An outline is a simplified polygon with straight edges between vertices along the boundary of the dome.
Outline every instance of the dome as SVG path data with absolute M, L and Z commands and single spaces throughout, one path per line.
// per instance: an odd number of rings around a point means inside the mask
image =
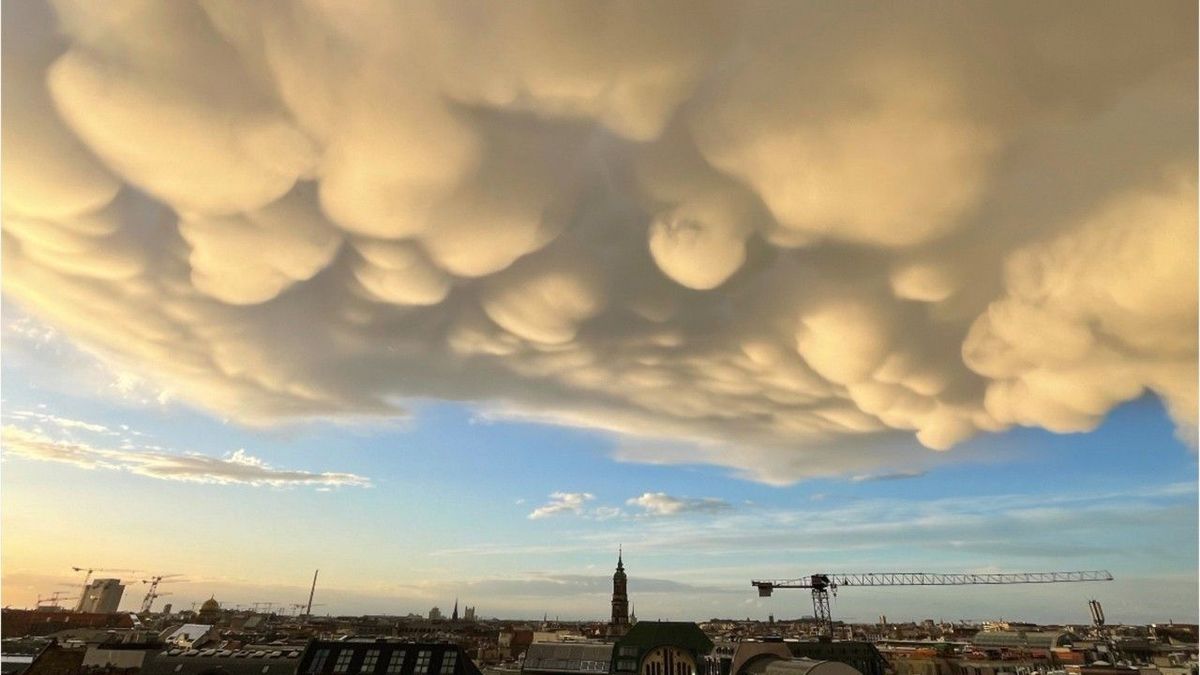
M 220 610 L 220 605 L 215 599 L 215 597 L 210 597 L 210 599 L 205 601 L 200 607 L 200 612 L 216 612 Z

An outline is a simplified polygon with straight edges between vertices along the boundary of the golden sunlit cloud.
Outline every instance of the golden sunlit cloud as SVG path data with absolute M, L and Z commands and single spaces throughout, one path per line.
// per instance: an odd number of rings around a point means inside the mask
M 981 433 L 1025 424 L 1062 432 L 1095 428 L 1115 406 L 1150 391 L 1164 399 L 1178 425 L 1193 428 L 1197 410 L 1196 59 L 1194 3 L 943 3 L 934 11 L 880 4 L 871 11 L 805 3 L 425 3 L 101 3 L 64 1 L 10 6 L 4 32 L 4 291 L 22 307 L 112 362 L 221 415 L 257 424 L 308 416 L 399 415 L 413 397 L 468 400 L 491 412 L 608 430 L 653 442 L 623 453 L 636 461 L 711 462 L 772 483 L 845 472 L 871 476 L 898 463 L 891 447 L 902 433 L 940 451 Z

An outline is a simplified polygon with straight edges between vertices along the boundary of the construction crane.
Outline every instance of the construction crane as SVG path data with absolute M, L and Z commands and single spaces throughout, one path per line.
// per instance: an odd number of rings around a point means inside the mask
M 313 600 L 315 593 L 315 589 L 319 571 L 319 569 L 315 570 L 309 597 L 308 599 L 307 608 L 305 612 L 305 616 L 311 616 L 311 608 L 313 605 Z
M 133 574 L 140 572 L 140 570 L 128 569 L 102 568 L 95 568 L 73 567 L 71 569 L 76 572 L 86 572 L 83 582 L 83 586 L 86 587 L 90 581 L 94 572 L 104 572 L 127 573 Z
M 324 606 L 324 603 L 307 604 L 305 603 L 295 603 L 288 605 L 293 611 L 293 615 L 299 615 L 300 610 L 305 610 L 305 615 L 310 612 L 312 607 L 319 607 Z
M 1097 629 L 1102 629 L 1105 625 L 1105 616 L 1101 604 L 1098 600 L 1092 599 L 1088 601 L 1088 603 L 1092 618 L 1093 626 Z
M 835 596 L 838 588 L 842 586 L 927 586 L 1025 584 L 1073 582 L 1112 581 L 1114 577 L 1107 571 L 1094 571 L 1001 573 L 980 574 L 960 573 L 894 572 L 849 574 L 833 573 L 813 574 L 802 578 L 775 580 L 755 580 L 750 583 L 758 589 L 759 597 L 770 597 L 775 589 L 811 588 L 815 618 L 822 634 L 832 636 L 832 617 L 830 603 L 831 594 Z
M 40 595 L 37 596 L 36 606 L 41 607 L 45 605 L 52 608 L 60 608 L 60 601 L 76 599 L 74 596 L 70 597 L 66 597 L 66 592 L 60 591 L 55 591 L 50 596 L 44 597 Z
M 150 584 L 148 591 L 144 598 L 140 608 L 139 613 L 146 613 L 150 612 L 155 598 L 168 594 L 166 593 L 157 593 L 158 585 L 167 580 L 180 581 L 177 577 L 185 576 L 181 574 L 167 574 L 165 575 L 156 575 L 149 578 L 141 580 L 141 582 Z
M 87 597 L 88 585 L 92 578 L 93 573 L 97 572 L 112 573 L 138 573 L 140 570 L 109 568 L 86 568 L 73 566 L 71 569 L 76 572 L 85 572 L 85 576 L 82 584 L 83 589 L 79 596 L 79 602 L 75 609 L 76 613 L 82 611 L 85 598 Z

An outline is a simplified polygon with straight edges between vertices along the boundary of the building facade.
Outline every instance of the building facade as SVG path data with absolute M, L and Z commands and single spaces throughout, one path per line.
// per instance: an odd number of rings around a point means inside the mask
M 86 613 L 112 613 L 117 611 L 125 588 L 119 579 L 103 578 L 105 579 L 95 579 L 85 587 L 75 611 Z
M 626 634 L 615 642 L 610 672 L 616 675 L 700 675 L 700 666 L 713 649 L 713 643 L 696 624 L 687 622 L 641 622 L 631 627 Z

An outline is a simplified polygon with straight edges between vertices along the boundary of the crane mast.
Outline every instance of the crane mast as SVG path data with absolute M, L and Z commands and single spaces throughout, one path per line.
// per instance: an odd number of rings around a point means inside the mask
M 835 595 L 839 586 L 936 586 L 1026 584 L 1107 581 L 1112 581 L 1113 577 L 1107 570 L 1093 571 L 994 573 L 977 574 L 967 573 L 887 572 L 863 573 L 821 573 L 793 579 L 755 580 L 751 582 L 758 591 L 760 597 L 770 597 L 775 589 L 811 588 L 815 618 L 823 634 L 832 636 L 832 619 L 830 596 Z
M 157 590 L 160 583 L 173 581 L 181 581 L 176 578 L 184 575 L 178 574 L 168 574 L 164 575 L 156 575 L 140 581 L 150 584 L 148 591 L 143 600 L 139 610 L 140 613 L 147 613 L 151 611 L 154 600 L 170 593 L 161 593 Z

